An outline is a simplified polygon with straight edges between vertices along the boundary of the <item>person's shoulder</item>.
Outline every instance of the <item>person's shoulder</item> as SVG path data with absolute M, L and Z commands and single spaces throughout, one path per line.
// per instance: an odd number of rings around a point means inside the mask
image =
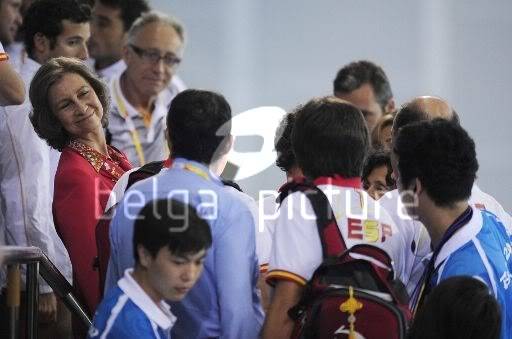
M 95 172 L 93 168 L 88 161 L 79 154 L 71 149 L 67 147 L 61 153 L 57 169 L 55 181 L 58 182 L 76 181 L 80 182 L 93 180 L 93 177 L 95 177 Z
M 110 289 L 105 295 L 102 301 L 98 307 L 95 314 L 95 317 L 102 313 L 110 313 L 111 309 L 117 304 L 121 296 L 125 295 L 123 291 L 116 284 L 116 286 Z
M 89 331 L 89 337 L 94 338 L 99 337 L 104 335 L 108 338 L 137 337 L 144 338 L 154 338 L 154 332 L 150 321 L 146 314 L 117 286 L 108 292 L 95 314 L 93 325 Z
M 467 275 L 482 275 L 486 270 L 479 249 L 473 241 L 469 241 L 451 253 L 444 264 L 442 272 L 444 276 Z
M 256 206 L 256 201 L 249 195 L 241 191 L 232 186 L 226 185 L 224 187 L 226 191 L 236 199 L 240 200 L 240 201 L 251 208 L 255 208 L 257 205 Z
M 66 168 L 86 168 L 89 163 L 84 157 L 70 147 L 66 147 L 62 150 L 61 155 L 59 161 L 59 166 L 62 166 Z

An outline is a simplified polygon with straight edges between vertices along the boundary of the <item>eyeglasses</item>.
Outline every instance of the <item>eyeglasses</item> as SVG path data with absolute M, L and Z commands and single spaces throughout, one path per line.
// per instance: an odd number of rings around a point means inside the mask
M 162 60 L 167 67 L 173 68 L 178 66 L 181 61 L 181 59 L 177 57 L 172 53 L 168 53 L 161 55 L 158 51 L 145 49 L 136 46 L 132 44 L 129 44 L 130 48 L 144 61 L 146 62 L 155 64 Z

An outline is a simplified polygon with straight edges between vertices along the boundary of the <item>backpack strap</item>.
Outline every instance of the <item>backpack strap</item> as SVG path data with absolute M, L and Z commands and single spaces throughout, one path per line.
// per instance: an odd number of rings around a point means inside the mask
M 135 171 L 129 174 L 129 177 L 127 185 L 126 190 L 131 187 L 134 183 L 152 176 L 158 174 L 162 169 L 164 167 L 165 161 L 156 161 L 145 164 L 141 167 Z
M 243 191 L 241 188 L 235 181 L 222 179 L 222 184 L 223 182 L 224 186 L 229 186 L 235 189 L 240 192 L 244 192 Z
M 323 258 L 334 257 L 338 256 L 346 251 L 347 247 L 337 224 L 334 214 L 327 196 L 318 187 L 308 180 L 304 179 L 305 180 L 295 180 L 284 185 L 281 190 L 278 200 L 280 204 L 291 193 L 299 191 L 303 193 L 309 200 L 317 218 L 317 227 L 321 241 L 322 246 Z

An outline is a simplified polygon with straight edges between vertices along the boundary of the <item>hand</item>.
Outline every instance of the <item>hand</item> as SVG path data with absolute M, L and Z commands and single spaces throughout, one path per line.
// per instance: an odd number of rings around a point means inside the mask
M 56 322 L 57 318 L 57 301 L 54 293 L 46 293 L 44 294 L 40 294 L 39 299 L 39 310 L 38 308 L 40 320 L 45 323 Z

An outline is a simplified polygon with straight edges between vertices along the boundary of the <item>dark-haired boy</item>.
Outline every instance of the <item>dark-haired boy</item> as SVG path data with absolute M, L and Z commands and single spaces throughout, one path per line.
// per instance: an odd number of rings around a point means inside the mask
M 400 192 L 407 190 L 411 192 L 417 202 L 416 206 L 408 208 L 408 214 L 417 216 L 426 228 L 429 234 L 433 251 L 420 285 L 411 302 L 414 308 L 421 307 L 423 301 L 430 291 L 442 281 L 453 276 L 473 276 L 485 283 L 500 304 L 503 320 L 502 325 L 501 338 L 512 338 L 512 316 L 510 308 L 512 304 L 512 237 L 508 235 L 501 221 L 493 214 L 470 205 L 469 201 L 478 168 L 474 141 L 458 123 L 439 119 L 412 124 L 402 127 L 395 138 L 392 159 L 393 168 L 399 176 L 398 187 Z
M 298 165 L 306 176 L 326 194 L 334 211 L 339 229 L 348 248 L 360 243 L 371 244 L 386 251 L 394 262 L 397 275 L 401 277 L 402 263 L 401 255 L 404 244 L 402 236 L 385 211 L 377 212 L 375 201 L 362 190 L 361 173 L 369 145 L 368 131 L 361 111 L 348 102 L 332 97 L 327 97 L 312 100 L 297 110 L 292 133 L 292 146 Z M 275 225 L 267 282 L 275 287 L 263 330 L 263 338 L 290 338 L 294 322 L 288 315 L 288 310 L 297 304 L 308 280 L 312 277 L 313 273 L 322 262 L 322 248 L 315 215 L 311 205 L 303 193 L 295 192 L 286 197 L 280 206 L 281 211 Z
M 139 210 L 142 201 L 173 196 L 178 200 L 188 202 L 195 207 L 208 222 L 211 228 L 213 241 L 212 248 L 205 261 L 205 271 L 196 285 L 185 299 L 172 306 L 179 320 L 172 330 L 175 338 L 207 338 L 211 337 L 234 338 L 258 338 L 263 316 L 256 286 L 258 275 L 258 263 L 255 250 L 255 226 L 252 212 L 240 198 L 227 191 L 215 170 L 224 167 L 233 142 L 231 131 L 231 108 L 223 96 L 213 92 L 201 90 L 187 90 L 178 94 L 172 102 L 167 116 L 168 138 L 172 151 L 171 155 L 173 162 L 171 167 L 148 179 L 137 183 L 128 190 L 119 206 L 110 226 L 110 237 L 111 253 L 106 280 L 107 289 L 121 277 L 125 269 L 133 266 L 131 236 L 133 229 L 133 217 Z
M 176 320 L 165 300 L 180 301 L 193 286 L 201 274 L 207 249 L 211 246 L 212 238 L 208 223 L 199 217 L 193 207 L 175 200 L 162 199 L 149 202 L 140 212 L 134 226 L 133 244 L 135 263 L 134 269 L 127 269 L 115 288 L 111 289 L 98 308 L 92 326 L 89 331 L 88 338 L 170 338 L 170 330 Z
M 400 193 L 396 189 L 385 194 L 379 201 L 382 207 L 386 209 L 397 226 L 402 229 L 408 230 L 404 257 L 406 258 L 406 274 L 402 279 L 410 296 L 419 288 L 418 283 L 424 270 L 424 265 L 432 252 L 429 235 L 420 221 L 413 215 L 408 215 L 404 205 L 415 203 L 408 191 Z M 393 140 L 402 128 L 413 123 L 423 121 L 430 121 L 437 118 L 444 119 L 459 124 L 459 118 L 457 113 L 448 102 L 438 97 L 428 96 L 421 96 L 413 99 L 402 106 L 398 111 L 393 122 L 392 133 Z M 499 217 L 508 231 L 512 236 L 512 218 L 492 196 L 482 191 L 474 182 L 469 203 L 473 207 L 489 211 Z M 399 176 L 395 172 L 395 177 Z
M 392 177 L 392 169 L 390 156 L 388 152 L 377 150 L 372 150 L 366 160 L 363 169 L 362 180 L 364 189 L 370 196 L 376 200 L 378 200 L 387 192 L 396 188 L 395 180 Z

